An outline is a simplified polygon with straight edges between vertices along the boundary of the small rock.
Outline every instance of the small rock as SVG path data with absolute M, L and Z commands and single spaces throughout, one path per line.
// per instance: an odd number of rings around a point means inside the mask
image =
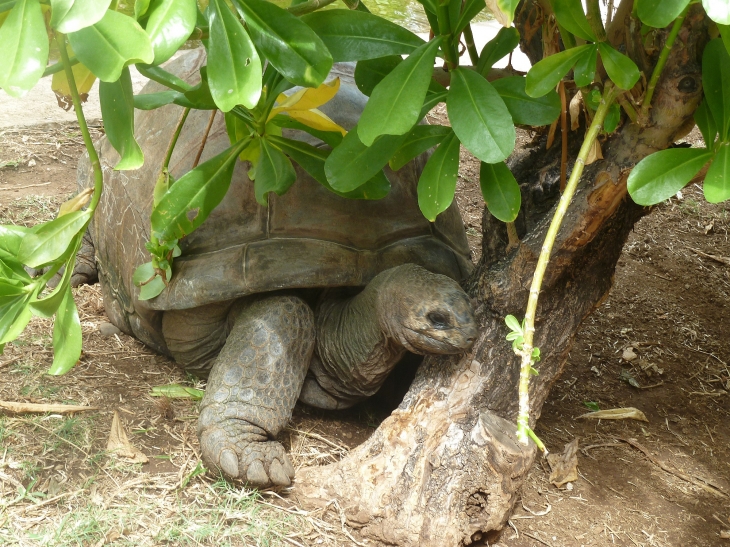
M 120 334 L 121 334 L 121 330 L 111 323 L 107 322 L 103 322 L 98 326 L 98 330 L 102 337 L 106 337 L 105 338 Z
M 637 358 L 637 356 L 635 352 L 633 347 L 629 346 L 623 350 L 622 355 L 622 359 L 625 361 L 629 362 Z
M 36 161 L 34 159 L 30 159 L 27 164 L 30 167 L 34 167 L 36 165 Z

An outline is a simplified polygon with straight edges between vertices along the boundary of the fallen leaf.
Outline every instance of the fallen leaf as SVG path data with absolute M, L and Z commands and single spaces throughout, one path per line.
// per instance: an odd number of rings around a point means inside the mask
M 70 405 L 56 404 L 41 404 L 27 403 L 0 401 L 0 407 L 15 413 L 55 413 L 59 414 L 93 410 L 97 410 L 97 407 Z
M 574 131 L 578 129 L 580 125 L 580 114 L 582 101 L 582 97 L 581 93 L 577 93 L 571 100 L 569 106 L 569 111 L 571 122 L 571 130 Z
M 566 484 L 574 481 L 578 479 L 577 468 L 578 437 L 566 445 L 563 454 L 550 454 L 546 457 L 551 468 L 551 472 L 549 480 L 552 484 L 559 488 Z
M 624 408 L 617 408 L 592 412 L 578 416 L 578 419 L 584 418 L 597 419 L 617 420 L 628 419 L 632 419 L 640 421 L 648 422 L 648 420 L 643 412 L 633 407 L 626 407 Z
M 132 463 L 148 463 L 147 457 L 130 443 L 119 418 L 118 412 L 114 411 L 110 434 L 107 445 L 107 451 L 119 457 L 131 460 Z
M 589 165 L 598 160 L 603 159 L 602 150 L 600 144 L 598 140 L 594 140 L 593 144 L 587 155 L 585 165 Z
M 720 538 L 723 539 L 730 539 L 730 530 L 724 530 L 720 532 Z

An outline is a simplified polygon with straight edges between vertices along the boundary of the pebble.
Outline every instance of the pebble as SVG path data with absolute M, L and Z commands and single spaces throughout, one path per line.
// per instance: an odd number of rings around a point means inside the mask
M 102 322 L 98 327 L 99 332 L 103 338 L 110 337 L 121 333 L 120 329 L 116 327 L 116 326 L 109 322 Z

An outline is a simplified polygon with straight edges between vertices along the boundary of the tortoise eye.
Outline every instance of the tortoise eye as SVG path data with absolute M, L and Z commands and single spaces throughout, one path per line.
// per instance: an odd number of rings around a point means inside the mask
M 431 312 L 427 314 L 427 318 L 431 323 L 434 327 L 442 329 L 448 327 L 449 320 L 447 316 L 440 312 Z

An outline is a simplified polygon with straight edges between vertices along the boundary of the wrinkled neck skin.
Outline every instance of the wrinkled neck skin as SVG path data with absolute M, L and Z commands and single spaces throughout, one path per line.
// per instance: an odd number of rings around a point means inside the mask
M 377 391 L 393 368 L 406 352 L 406 348 L 399 342 L 393 327 L 383 320 L 387 313 L 386 302 L 396 299 L 390 287 L 393 276 L 387 271 L 375 277 L 364 290 L 355 296 L 346 296 L 340 291 L 328 291 L 318 306 L 316 314 L 317 332 L 317 342 L 316 351 L 323 366 L 329 373 L 335 376 L 350 389 L 354 389 L 366 397 Z

